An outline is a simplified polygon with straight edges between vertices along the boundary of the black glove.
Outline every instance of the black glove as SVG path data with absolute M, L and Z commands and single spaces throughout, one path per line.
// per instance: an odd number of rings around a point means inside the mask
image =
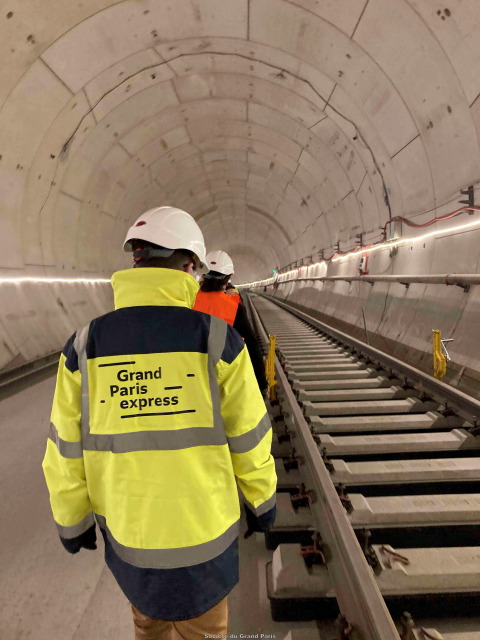
M 264 532 L 271 528 L 275 520 L 276 510 L 275 506 L 268 512 L 258 517 L 244 504 L 246 514 L 247 526 L 247 531 L 244 535 L 244 538 L 247 539 L 256 532 Z
M 96 539 L 96 528 L 94 524 L 89 529 L 80 535 L 74 538 L 70 539 L 60 538 L 65 548 L 69 553 L 74 554 L 78 553 L 82 547 L 89 550 L 97 550 Z
M 247 525 L 247 530 L 245 534 L 244 533 L 244 538 L 247 539 L 256 532 L 261 532 L 259 525 L 258 520 L 254 513 L 245 505 L 244 506 L 246 515 Z

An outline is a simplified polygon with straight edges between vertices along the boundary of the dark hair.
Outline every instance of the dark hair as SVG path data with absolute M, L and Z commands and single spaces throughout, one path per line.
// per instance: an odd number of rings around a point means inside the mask
M 193 258 L 193 253 L 187 250 L 179 249 L 174 251 L 169 257 L 162 257 L 142 258 L 137 262 L 135 262 L 134 267 L 139 268 L 143 268 L 147 267 L 152 268 L 161 268 L 181 270 L 183 269 L 184 265 L 194 261 Z M 158 245 L 142 240 L 133 239 L 131 242 L 133 250 L 148 248 L 161 249 Z
M 218 272 L 211 271 L 203 276 L 203 280 L 201 286 L 201 290 L 204 292 L 217 292 L 223 290 L 224 285 L 227 283 L 230 277 L 229 275 L 224 275 Z

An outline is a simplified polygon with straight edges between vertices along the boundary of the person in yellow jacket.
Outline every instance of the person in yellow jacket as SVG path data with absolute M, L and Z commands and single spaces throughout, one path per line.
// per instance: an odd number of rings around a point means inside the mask
M 112 277 L 116 310 L 92 321 L 69 339 L 61 356 L 45 457 L 43 463 L 53 514 L 62 543 L 69 553 L 96 548 L 96 523 L 105 542 L 105 560 L 132 606 L 137 639 L 184 637 L 188 639 L 227 633 L 227 595 L 238 581 L 238 542 L 240 511 L 236 481 L 243 493 L 249 531 L 266 531 L 275 520 L 276 474 L 271 452 L 271 426 L 244 342 L 233 328 L 218 318 L 191 310 L 199 287 L 192 273 L 206 261 L 203 235 L 192 217 L 177 208 L 161 207 L 144 213 L 128 231 L 124 249 L 133 253 L 135 268 L 117 272 Z

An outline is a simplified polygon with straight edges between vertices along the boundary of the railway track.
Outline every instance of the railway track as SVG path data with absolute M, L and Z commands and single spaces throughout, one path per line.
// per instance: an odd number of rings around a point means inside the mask
M 278 383 L 278 405 L 275 409 L 273 452 L 278 476 L 277 521 L 266 537 L 267 546 L 274 551 L 272 563 L 267 567 L 267 584 L 274 620 L 316 619 L 339 614 L 338 638 L 362 638 L 366 640 L 441 638 L 452 640 L 480 640 L 480 439 L 475 415 L 480 416 L 480 402 L 393 358 L 327 326 L 304 313 L 262 296 L 249 295 L 247 304 L 260 341 L 266 346 L 268 334 L 276 336 L 276 372 Z M 442 628 L 441 618 L 461 615 L 458 634 L 417 627 L 411 618 L 401 616 L 406 609 L 417 623 L 428 616 L 440 619 L 435 628 Z

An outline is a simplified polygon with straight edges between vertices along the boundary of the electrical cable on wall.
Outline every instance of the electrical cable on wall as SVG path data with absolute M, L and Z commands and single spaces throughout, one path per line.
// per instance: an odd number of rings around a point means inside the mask
M 442 216 L 438 216 L 424 223 L 420 224 L 414 223 L 400 216 L 393 218 L 386 223 L 382 230 L 382 239 L 378 241 L 365 246 L 358 245 L 352 250 L 343 252 L 337 251 L 331 256 L 327 258 L 323 258 L 317 262 L 310 262 L 283 273 L 277 271 L 275 278 L 269 278 L 259 281 L 244 284 L 239 286 L 269 285 L 275 281 L 279 283 L 293 280 L 297 278 L 290 278 L 287 280 L 281 280 L 282 276 L 286 276 L 295 273 L 299 276 L 301 269 L 320 264 L 327 264 L 355 254 L 365 254 L 367 258 L 370 251 L 381 248 L 396 247 L 407 242 L 413 242 L 443 233 L 475 227 L 480 225 L 480 219 L 470 223 L 449 229 L 444 229 L 437 232 L 432 232 L 423 236 L 402 239 L 386 242 L 386 234 L 388 225 L 396 221 L 401 221 L 414 228 L 424 228 L 430 226 L 434 223 L 455 217 L 466 211 L 480 211 L 480 207 L 470 206 L 465 206 Z M 366 272 L 366 265 L 364 265 L 363 272 Z
M 381 244 L 386 241 L 387 231 L 387 227 L 394 222 L 401 222 L 412 228 L 425 228 L 437 222 L 455 217 L 466 211 L 480 211 L 480 207 L 473 207 L 465 206 L 443 216 L 438 216 L 425 223 L 419 224 L 415 223 L 408 219 L 401 216 L 396 216 L 388 220 L 382 229 L 382 238 L 376 242 L 365 245 L 358 245 L 354 248 L 346 251 L 335 251 L 333 255 L 327 258 L 323 258 L 321 262 L 325 262 L 327 263 L 341 256 L 351 255 L 360 251 L 364 251 Z M 311 262 L 301 266 L 303 267 L 307 267 L 317 263 Z

